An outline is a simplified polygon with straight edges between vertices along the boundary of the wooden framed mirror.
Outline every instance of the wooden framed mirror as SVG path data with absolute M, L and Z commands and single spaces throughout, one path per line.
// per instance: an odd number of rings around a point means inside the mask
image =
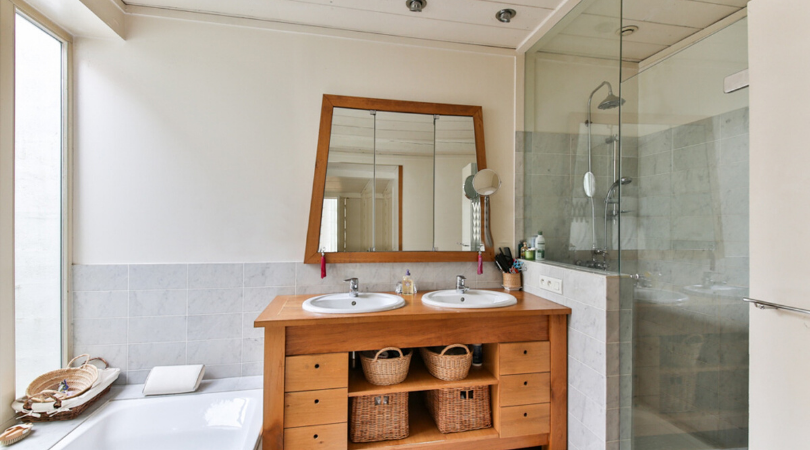
M 485 240 L 482 220 L 484 216 L 483 203 L 470 187 L 472 176 L 486 168 L 482 107 L 474 106 L 430 103 L 325 95 L 323 100 L 304 263 L 318 263 L 323 250 L 329 263 L 410 262 L 452 262 L 477 261 L 478 252 Z M 484 248 L 484 260 L 494 260 L 494 248 Z

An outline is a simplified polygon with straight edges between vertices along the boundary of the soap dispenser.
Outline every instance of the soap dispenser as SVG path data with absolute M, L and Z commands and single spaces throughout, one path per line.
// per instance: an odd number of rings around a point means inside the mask
M 412 278 L 409 270 L 407 270 L 405 275 L 402 280 L 402 294 L 409 295 L 416 294 L 417 292 L 416 284 Z

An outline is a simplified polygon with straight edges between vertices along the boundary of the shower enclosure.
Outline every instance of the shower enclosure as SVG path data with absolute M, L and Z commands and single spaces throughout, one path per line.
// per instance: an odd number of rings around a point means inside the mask
M 679 30 L 641 21 L 662 12 L 654 9 L 661 3 L 638 0 L 595 0 L 582 2 L 526 54 L 525 132 L 516 181 L 524 186 L 515 196 L 519 215 L 516 225 L 518 239 L 544 231 L 547 262 L 569 269 L 621 276 L 621 296 L 619 357 L 620 413 L 618 436 L 605 436 L 606 440 L 616 439 L 622 449 L 650 450 L 746 449 L 748 444 L 748 309 L 741 299 L 748 294 L 748 89 L 725 93 L 724 80 L 747 69 L 747 21 L 744 10 L 703 30 L 685 31 L 680 43 L 663 45 L 661 33 Z

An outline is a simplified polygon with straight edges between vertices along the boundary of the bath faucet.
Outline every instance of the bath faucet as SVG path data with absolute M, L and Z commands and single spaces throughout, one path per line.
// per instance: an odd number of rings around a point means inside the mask
M 358 278 L 349 278 L 344 280 L 345 282 L 349 282 L 350 294 L 351 297 L 358 297 L 359 291 L 359 282 Z
M 466 277 L 462 276 L 463 275 L 458 275 L 456 279 L 456 292 L 460 294 L 466 293 L 469 289 L 466 285 Z
M 643 275 L 636 273 L 638 274 L 631 275 L 630 278 L 635 281 L 636 287 L 643 288 L 651 288 L 652 284 L 651 280 Z

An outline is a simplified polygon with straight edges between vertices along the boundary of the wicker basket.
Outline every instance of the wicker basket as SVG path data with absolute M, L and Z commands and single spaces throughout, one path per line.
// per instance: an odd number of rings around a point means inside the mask
M 469 348 L 463 344 L 454 344 L 446 347 L 439 353 L 427 348 L 421 348 L 420 352 L 424 362 L 429 372 L 436 378 L 447 381 L 456 381 L 465 379 L 468 375 L 473 356 Z M 467 353 L 456 355 L 446 353 L 453 348 L 463 348 Z
M 26 390 L 26 409 L 30 409 L 31 403 L 45 403 L 54 402 L 57 409 L 63 400 L 79 396 L 91 388 L 98 378 L 98 369 L 89 362 L 97 359 L 107 363 L 100 358 L 91 358 L 87 353 L 74 358 L 63 368 L 43 374 L 30 383 Z M 67 392 L 59 392 L 59 386 L 64 380 L 68 386 Z M 76 368 L 70 366 L 81 358 L 85 358 L 84 364 Z
M 76 418 L 94 404 L 101 398 L 110 391 L 112 386 L 109 386 L 91 399 L 79 406 L 55 414 L 39 413 L 39 417 L 25 414 L 18 414 L 17 419 L 23 422 L 29 423 L 36 422 L 52 422 L 57 421 L 72 420 Z
M 521 273 L 503 273 L 503 287 L 508 290 L 520 290 L 522 287 L 521 277 Z
M 472 387 L 439 389 L 426 392 L 426 402 L 429 411 L 441 433 L 448 433 L 461 432 L 492 427 L 489 386 L 475 386 Z
M 353 397 L 352 402 L 350 421 L 351 425 L 350 436 L 351 441 L 356 443 L 403 439 L 409 436 L 408 392 L 402 392 L 367 396 Z
M 400 349 L 395 347 L 388 347 L 376 352 L 361 352 L 360 357 L 364 373 L 366 378 L 371 384 L 383 386 L 398 384 L 404 381 L 407 377 L 413 352 L 408 350 L 407 354 Z M 394 351 L 399 352 L 399 357 L 383 359 L 379 359 L 380 355 L 386 351 Z

